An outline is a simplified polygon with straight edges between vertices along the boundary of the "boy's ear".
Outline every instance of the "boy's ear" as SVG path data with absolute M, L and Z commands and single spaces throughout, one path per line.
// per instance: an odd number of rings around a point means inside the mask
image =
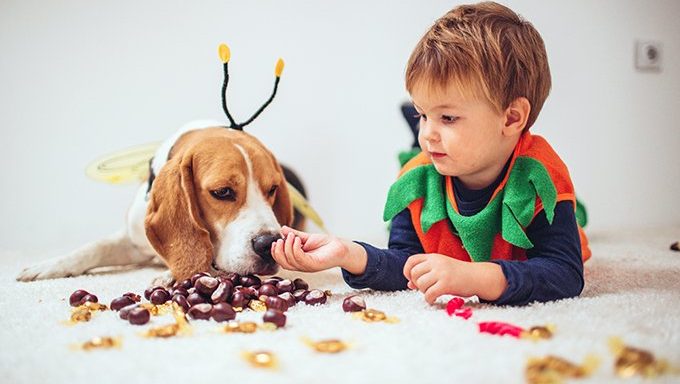
M 526 126 L 531 109 L 531 105 L 527 98 L 523 97 L 519 97 L 510 103 L 504 114 L 505 116 L 505 121 L 503 131 L 506 136 L 512 136 L 522 132 Z

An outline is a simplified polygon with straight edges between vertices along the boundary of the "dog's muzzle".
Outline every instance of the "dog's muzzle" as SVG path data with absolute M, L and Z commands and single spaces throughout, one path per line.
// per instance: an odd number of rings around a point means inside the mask
M 261 257 L 265 262 L 272 263 L 274 262 L 273 258 L 271 254 L 271 245 L 278 240 L 282 238 L 278 233 L 268 233 L 264 234 L 261 234 L 253 238 L 251 241 L 253 249 L 257 255 Z

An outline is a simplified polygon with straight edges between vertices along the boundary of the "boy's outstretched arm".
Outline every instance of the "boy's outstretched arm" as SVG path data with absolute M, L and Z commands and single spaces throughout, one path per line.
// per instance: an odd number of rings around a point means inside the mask
M 329 235 L 319 234 L 312 234 L 300 231 L 284 226 L 281 231 L 283 238 L 272 244 L 271 252 L 274 259 L 285 269 L 306 272 L 314 272 L 336 267 L 340 267 L 356 274 L 363 274 L 366 267 L 366 253 L 363 247 L 353 242 Z

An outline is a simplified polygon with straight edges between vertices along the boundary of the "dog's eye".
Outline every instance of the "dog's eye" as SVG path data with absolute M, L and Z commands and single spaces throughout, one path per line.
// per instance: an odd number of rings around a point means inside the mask
M 236 193 L 233 189 L 228 187 L 224 187 L 219 189 L 210 191 L 210 194 L 215 198 L 221 200 L 235 201 L 236 199 Z
M 278 190 L 278 186 L 277 185 L 273 185 L 275 186 L 272 186 L 268 193 L 269 197 L 273 196 L 276 192 Z

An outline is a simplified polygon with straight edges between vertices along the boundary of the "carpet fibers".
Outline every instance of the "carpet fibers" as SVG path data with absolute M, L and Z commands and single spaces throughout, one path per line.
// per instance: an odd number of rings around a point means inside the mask
M 95 294 L 106 304 L 126 291 L 142 292 L 151 279 L 163 271 L 154 268 L 109 270 L 74 278 L 22 283 L 13 280 L 21 268 L 42 257 L 11 252 L 0 253 L 0 344 L 0 383 L 181 383 L 198 382 L 345 383 L 351 382 L 420 383 L 521 383 L 526 381 L 524 373 L 527 359 L 552 354 L 580 364 L 588 355 L 598 356 L 600 364 L 590 377 L 569 382 L 597 383 L 680 382 L 680 375 L 665 375 L 651 380 L 639 378 L 621 379 L 614 372 L 614 359 L 607 342 L 610 336 L 620 336 L 626 344 L 648 350 L 676 366 L 680 366 L 680 252 L 669 251 L 670 242 L 680 240 L 680 227 L 662 230 L 592 236 L 593 257 L 586 265 L 586 287 L 580 298 L 522 307 L 498 307 L 468 303 L 474 313 L 468 320 L 448 316 L 442 308 L 448 297 L 441 298 L 436 306 L 428 306 L 418 292 L 355 292 L 344 284 L 337 269 L 314 274 L 281 272 L 283 277 L 304 277 L 313 288 L 333 291 L 326 304 L 313 307 L 299 304 L 287 312 L 288 319 L 286 328 L 274 332 L 260 331 L 253 334 L 223 334 L 214 321 L 192 321 L 192 335 L 166 339 L 150 339 L 139 336 L 144 329 L 173 322 L 170 316 L 153 317 L 148 325 L 134 327 L 109 311 L 94 314 L 90 322 L 68 326 L 62 323 L 71 315 L 67 297 L 76 289 L 85 289 Z M 477 322 L 502 321 L 525 327 L 553 324 L 556 329 L 553 339 L 537 342 L 478 333 Z M 341 311 L 342 298 L 353 292 L 361 294 L 369 305 L 399 319 L 398 323 L 365 323 Z M 300 340 L 304 337 L 314 340 L 340 339 L 350 344 L 350 349 L 338 354 L 316 353 Z M 241 356 L 242 351 L 268 350 L 276 354 L 279 365 L 274 369 L 253 368 Z M 97 336 L 120 336 L 123 344 L 118 349 L 83 351 L 70 348 Z M 261 313 L 243 312 L 236 319 L 261 322 Z

